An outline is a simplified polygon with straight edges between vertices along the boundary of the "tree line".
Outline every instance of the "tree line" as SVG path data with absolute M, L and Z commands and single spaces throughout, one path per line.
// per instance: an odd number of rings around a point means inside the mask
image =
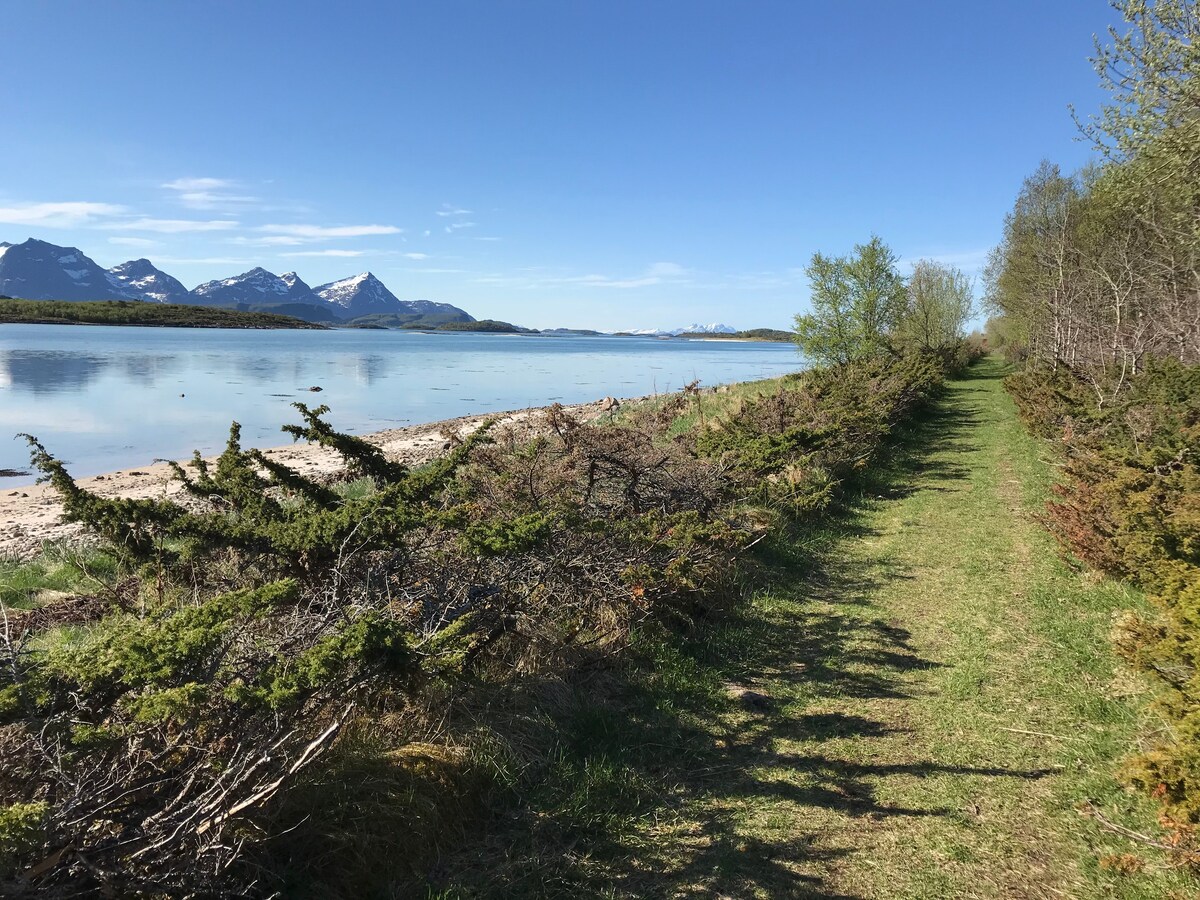
M 1178 865 L 1200 866 L 1200 463 L 1200 102 L 1200 8 L 1195 0 L 1116 0 L 1127 31 L 1111 28 L 1092 61 L 1109 96 L 1096 116 L 1076 122 L 1098 152 L 1099 161 L 1072 175 L 1045 161 L 1023 184 L 986 271 L 986 300 L 994 314 L 987 333 L 1022 369 L 1005 381 L 1025 422 L 1060 453 L 1059 475 L 1045 520 L 1071 559 L 1136 584 L 1148 594 L 1149 607 L 1132 610 L 1115 626 L 1115 647 L 1151 685 L 1156 715 L 1144 724 L 1123 776 L 1158 800 L 1166 838 L 1150 842 L 1169 851 Z
M 1130 26 L 1127 34 L 1110 28 L 1107 44 L 1098 40 L 1093 64 L 1109 97 L 1097 115 L 1079 122 L 1082 134 L 1096 149 L 1100 160 L 1070 175 L 1051 162 L 1044 162 L 1025 181 L 1005 222 L 1003 239 L 991 256 L 985 275 L 987 303 L 994 314 L 989 333 L 995 343 L 1006 344 L 1011 355 L 1036 367 L 1068 367 L 1092 381 L 1101 392 L 1119 391 L 1123 379 L 1143 370 L 1149 357 L 1171 357 L 1186 364 L 1200 361 L 1200 91 L 1194 77 L 1200 66 L 1195 40 L 1200 31 L 1195 0 L 1120 0 L 1114 5 Z

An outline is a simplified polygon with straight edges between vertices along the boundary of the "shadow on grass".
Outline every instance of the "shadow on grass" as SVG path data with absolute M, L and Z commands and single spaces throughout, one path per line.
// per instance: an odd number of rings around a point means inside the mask
M 630 680 L 592 692 L 581 686 L 575 714 L 559 727 L 557 756 L 536 785 L 498 806 L 485 831 L 445 854 L 426 882 L 430 897 L 514 897 L 737 896 L 841 898 L 822 878 L 849 851 L 823 845 L 819 825 L 796 828 L 796 818 L 833 813 L 865 820 L 955 815 L 955 809 L 897 807 L 877 797 L 877 783 L 891 777 L 922 778 L 950 773 L 985 777 L 1038 779 L 1051 771 L 951 766 L 932 761 L 880 762 L 869 744 L 905 729 L 864 716 L 838 713 L 806 713 L 792 692 L 808 697 L 910 699 L 911 673 L 940 665 L 921 656 L 903 626 L 876 618 L 868 607 L 883 583 L 910 577 L 895 566 L 852 563 L 836 551 L 842 541 L 874 537 L 864 513 L 871 505 L 927 490 L 966 491 L 967 469 L 945 459 L 968 451 L 976 418 L 967 408 L 972 390 L 968 379 L 895 437 L 881 460 L 850 492 L 830 521 L 775 542 L 761 554 L 760 598 L 684 637 L 649 628 L 633 647 L 643 663 Z M 854 762 L 840 758 L 824 743 L 845 740 L 867 745 Z M 981 366 L 971 378 L 1000 378 L 995 366 Z M 753 686 L 770 681 L 774 697 L 754 693 Z

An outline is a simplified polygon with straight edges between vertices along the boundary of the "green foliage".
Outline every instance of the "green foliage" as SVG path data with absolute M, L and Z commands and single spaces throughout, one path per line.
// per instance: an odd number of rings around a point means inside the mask
M 551 524 L 546 515 L 534 512 L 509 519 L 474 521 L 463 531 L 463 546 L 471 553 L 488 556 L 500 556 L 529 551 L 541 546 L 549 535 Z
M 434 329 L 447 322 L 461 320 L 463 313 L 434 313 L 377 313 L 360 316 L 353 319 L 348 323 L 352 326 L 378 328 Z
M 31 560 L 23 560 L 0 558 L 0 603 L 12 608 L 31 609 L 43 604 L 43 598 L 75 592 L 87 592 L 115 574 L 115 560 L 103 553 L 67 551 L 63 548 L 51 548 L 41 557 Z
M 345 462 L 347 474 L 352 478 L 357 477 L 373 478 L 385 482 L 398 482 L 407 480 L 408 469 L 402 464 L 389 461 L 378 447 L 361 438 L 337 432 L 321 417 L 329 412 L 329 408 L 323 405 L 311 410 L 305 404 L 296 402 L 292 404 L 300 413 L 305 422 L 305 426 L 285 425 L 282 429 L 296 440 L 304 440 L 336 451 Z
M 776 393 L 745 402 L 734 414 L 714 420 L 697 438 L 698 451 L 720 458 L 742 476 L 746 489 L 763 499 L 780 502 L 796 513 L 819 512 L 830 503 L 838 482 L 853 475 L 869 462 L 893 427 L 907 417 L 939 389 L 945 372 L 944 362 L 930 354 L 893 360 L 867 359 L 827 370 L 808 372 L 794 385 L 781 384 Z
M 1029 371 L 1010 377 L 1007 384 L 1025 420 L 1035 432 L 1057 441 L 1064 450 L 1064 479 L 1048 509 L 1048 522 L 1066 550 L 1094 567 L 1133 580 L 1148 591 L 1159 615 L 1151 619 L 1128 616 L 1117 629 L 1117 645 L 1127 659 L 1161 686 L 1158 708 L 1169 724 L 1130 765 L 1130 778 L 1164 802 L 1166 819 L 1185 835 L 1200 822 L 1200 627 L 1200 458 L 1200 366 L 1183 366 L 1171 360 L 1152 361 L 1143 372 L 1129 380 L 1118 401 L 1097 406 L 1097 388 L 1087 380 L 1061 369 L 1057 373 Z
M 30 435 L 17 435 L 26 439 L 31 449 L 31 463 L 43 473 L 39 481 L 48 481 L 55 489 L 63 506 L 63 519 L 70 522 L 85 522 L 92 531 L 104 539 L 120 555 L 138 559 L 149 559 L 155 554 L 165 530 L 184 518 L 186 512 L 180 507 L 164 500 L 105 499 L 78 487 L 61 461 L 50 455 L 42 444 Z
M 92 324 L 109 325 L 141 325 L 183 327 L 280 329 L 320 329 L 324 326 L 284 315 L 260 312 L 245 312 L 207 307 L 119 300 L 74 302 L 62 301 L 38 301 L 0 298 L 0 323 Z
M 1200 183 L 1200 98 L 1195 77 L 1200 67 L 1195 41 L 1200 32 L 1195 0 L 1118 0 L 1112 4 L 1125 18 L 1129 31 L 1110 29 L 1107 44 L 1098 41 L 1094 63 L 1110 98 L 1097 117 L 1079 127 L 1106 153 L 1105 163 L 1068 176 L 1046 161 L 1027 179 L 1006 222 L 1003 241 L 992 254 L 987 273 L 989 303 L 1005 318 L 1011 357 L 1054 368 L 1068 365 L 1119 391 L 1123 377 L 1140 371 L 1149 357 L 1169 355 L 1183 362 L 1200 362 Z
M 928 260 L 922 260 L 916 263 L 907 284 L 907 306 L 896 327 L 895 342 L 900 346 L 908 347 L 924 353 L 940 353 L 950 351 L 965 338 L 965 327 L 973 312 L 973 286 L 970 279 L 959 269 Z
M 745 340 L 775 342 L 785 343 L 794 341 L 796 337 L 794 332 L 768 328 L 757 328 L 738 331 L 731 334 L 717 333 L 681 333 L 676 337 L 709 340 Z
M 0 806 L 0 879 L 12 875 L 19 862 L 40 845 L 44 839 L 48 805 L 42 801 L 32 803 L 17 803 L 6 806 Z
M 371 443 L 336 431 L 324 418 L 328 410 L 295 405 L 302 421 L 284 431 L 339 454 L 348 483 L 313 479 L 242 445 L 236 422 L 221 457 L 173 467 L 187 502 L 109 500 L 83 490 L 41 444 L 30 438 L 34 463 L 62 495 L 66 516 L 101 537 L 115 560 L 109 601 L 69 624 L 25 614 L 0 652 L 0 750 L 14 775 L 0 780 L 0 804 L 50 797 L 28 842 L 12 850 L 15 867 L 57 858 L 36 880 L 41 891 L 220 895 L 249 873 L 248 851 L 260 867 L 281 827 L 276 808 L 296 809 L 295 785 L 303 779 L 338 777 L 319 762 L 327 752 L 339 759 L 338 734 L 373 721 L 442 716 L 448 696 L 457 704 L 525 672 L 563 670 L 614 653 L 645 623 L 694 629 L 738 600 L 739 557 L 755 544 L 763 516 L 745 508 L 754 499 L 813 517 L 833 503 L 840 484 L 870 463 L 890 431 L 940 385 L 944 360 L 927 355 L 866 360 L 781 380 L 774 391 L 746 390 L 711 399 L 695 387 L 658 403 L 622 411 L 620 423 L 590 424 L 551 407 L 541 437 L 480 431 L 431 464 L 415 470 L 390 460 Z M 614 790 L 609 807 L 622 807 L 621 768 L 587 759 L 561 795 L 564 805 Z
M 1200 22 L 1194 0 L 1114 0 L 1113 5 L 1131 28 L 1123 34 L 1115 25 L 1108 28 L 1108 44 L 1097 38 L 1093 64 L 1111 98 L 1102 108 L 1100 116 L 1091 117 L 1081 128 L 1101 150 L 1129 158 L 1137 155 L 1163 134 L 1179 134 L 1197 119 L 1200 64 L 1196 41 L 1200 38 Z
M 199 511 L 165 500 L 106 499 L 78 487 L 61 464 L 30 436 L 32 462 L 61 494 L 66 521 L 81 522 L 108 540 L 115 551 L 130 561 L 166 565 L 202 559 L 222 548 L 235 548 L 282 572 L 313 572 L 332 564 L 351 546 L 399 547 L 405 535 L 422 524 L 426 505 L 439 492 L 476 443 L 485 440 L 486 427 L 445 458 L 417 473 L 386 459 L 378 448 L 360 438 L 335 432 L 321 417 L 327 408 L 295 404 L 306 424 L 284 426 L 289 435 L 333 449 L 343 458 L 349 475 L 378 481 L 380 490 L 345 496 L 274 461 L 255 450 L 242 450 L 239 425 L 234 422 L 226 448 L 213 467 L 197 454 L 188 467 L 170 464 L 186 491 L 209 508 Z
M 858 359 L 881 355 L 889 351 L 891 335 L 903 316 L 906 303 L 905 283 L 896 268 L 897 257 L 878 237 L 873 236 L 867 244 L 856 245 L 854 255 L 849 257 L 829 257 L 816 253 L 805 271 L 811 283 L 811 313 L 796 316 L 796 341 L 808 358 L 823 364 L 844 364 Z
M 1069 178 L 1047 163 L 1026 181 L 988 268 L 989 300 L 1001 317 L 1006 354 L 1028 362 L 1029 370 L 1007 381 L 1024 419 L 1036 433 L 1056 441 L 1064 451 L 1063 479 L 1048 510 L 1048 522 L 1065 549 L 1089 565 L 1131 579 L 1150 592 L 1157 617 L 1128 616 L 1116 631 L 1118 649 L 1161 688 L 1158 707 L 1169 726 L 1148 737 L 1130 766 L 1130 779 L 1164 802 L 1163 824 L 1175 830 L 1174 845 L 1194 855 L 1196 826 L 1200 823 L 1200 496 L 1200 366 L 1200 216 L 1200 185 L 1195 176 L 1200 159 L 1196 40 L 1200 23 L 1193 0 L 1118 0 L 1113 4 L 1130 26 L 1126 34 L 1110 28 L 1108 45 L 1097 41 L 1096 68 L 1112 98 L 1082 130 L 1106 152 L 1106 165 Z
M 522 329 L 510 323 L 496 320 L 479 320 L 471 322 L 464 322 L 456 321 L 443 323 L 437 326 L 437 331 L 494 333 L 521 333 Z

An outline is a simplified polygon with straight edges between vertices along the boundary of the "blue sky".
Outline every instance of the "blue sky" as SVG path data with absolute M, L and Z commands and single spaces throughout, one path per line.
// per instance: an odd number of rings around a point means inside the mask
M 977 273 L 1022 180 L 1045 157 L 1073 169 L 1088 160 L 1066 106 L 1090 113 L 1102 99 L 1087 56 L 1113 15 L 1103 0 L 1009 0 L 1005 2 L 712 2 L 708 0 L 481 0 L 469 3 L 75 2 L 7 4 L 4 11 L 5 88 L 0 94 L 0 240 L 41 239 L 78 246 L 104 266 L 145 255 L 189 286 L 261 265 L 278 273 L 294 269 L 312 285 L 371 269 L 401 298 L 453 302 L 475 314 L 537 327 L 674 327 L 696 321 L 785 328 L 808 304 L 803 267 L 815 251 L 842 253 L 877 232 L 906 262 L 932 256 Z

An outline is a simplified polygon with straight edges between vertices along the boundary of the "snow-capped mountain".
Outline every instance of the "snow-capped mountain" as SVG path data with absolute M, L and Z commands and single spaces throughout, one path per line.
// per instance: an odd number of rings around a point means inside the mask
M 146 258 L 124 262 L 107 270 L 106 277 L 114 291 L 125 296 L 151 302 L 185 304 L 189 302 L 189 292 L 180 281 L 158 269 Z
M 455 320 L 469 322 L 476 320 L 460 308 L 448 303 L 425 300 L 401 300 L 405 312 L 419 315 L 455 317 Z
M 347 318 L 376 313 L 392 313 L 400 311 L 400 301 L 369 271 L 352 277 L 318 286 L 314 291 L 315 295 L 333 307 L 336 315 Z
M 260 266 L 233 277 L 206 282 L 189 291 L 180 282 L 145 259 L 132 260 L 105 270 L 76 248 L 59 246 L 31 238 L 19 244 L 0 242 L 0 295 L 36 300 L 134 300 L 277 312 L 314 321 L 335 323 L 363 315 L 386 315 L 390 325 L 414 323 L 434 325 L 451 321 L 476 321 L 469 314 L 454 305 L 426 300 L 401 301 L 370 272 L 326 284 L 314 291 L 295 271 L 278 276 Z
M 206 282 L 191 290 L 191 302 L 197 305 L 231 307 L 242 305 L 256 306 L 274 303 L 293 302 L 297 299 L 293 294 L 294 282 L 290 283 L 261 267 L 257 267 L 234 277 Z M 307 291 L 304 296 L 311 297 L 311 291 Z
M 660 329 L 656 328 L 646 329 L 633 329 L 622 332 L 626 334 L 651 336 L 664 335 L 676 336 L 682 334 L 735 334 L 738 329 L 722 323 L 699 324 L 695 323 L 684 327 L 669 329 Z
M 19 244 L 3 244 L 0 259 L 0 294 L 31 299 L 91 300 L 108 299 L 131 299 L 122 289 L 114 286 L 108 279 L 108 272 L 76 248 L 59 246 L 33 239 L 29 239 Z
M 446 317 L 446 320 L 475 321 L 464 311 L 451 305 L 424 300 L 408 301 L 399 300 L 383 283 L 369 271 L 349 278 L 319 286 L 314 291 L 315 295 L 330 306 L 337 315 L 347 318 L 376 314 L 393 314 L 416 317 L 433 315 Z
M 290 302 L 317 302 L 310 286 L 301 279 L 295 271 L 282 274 L 279 278 L 288 287 L 288 298 Z

